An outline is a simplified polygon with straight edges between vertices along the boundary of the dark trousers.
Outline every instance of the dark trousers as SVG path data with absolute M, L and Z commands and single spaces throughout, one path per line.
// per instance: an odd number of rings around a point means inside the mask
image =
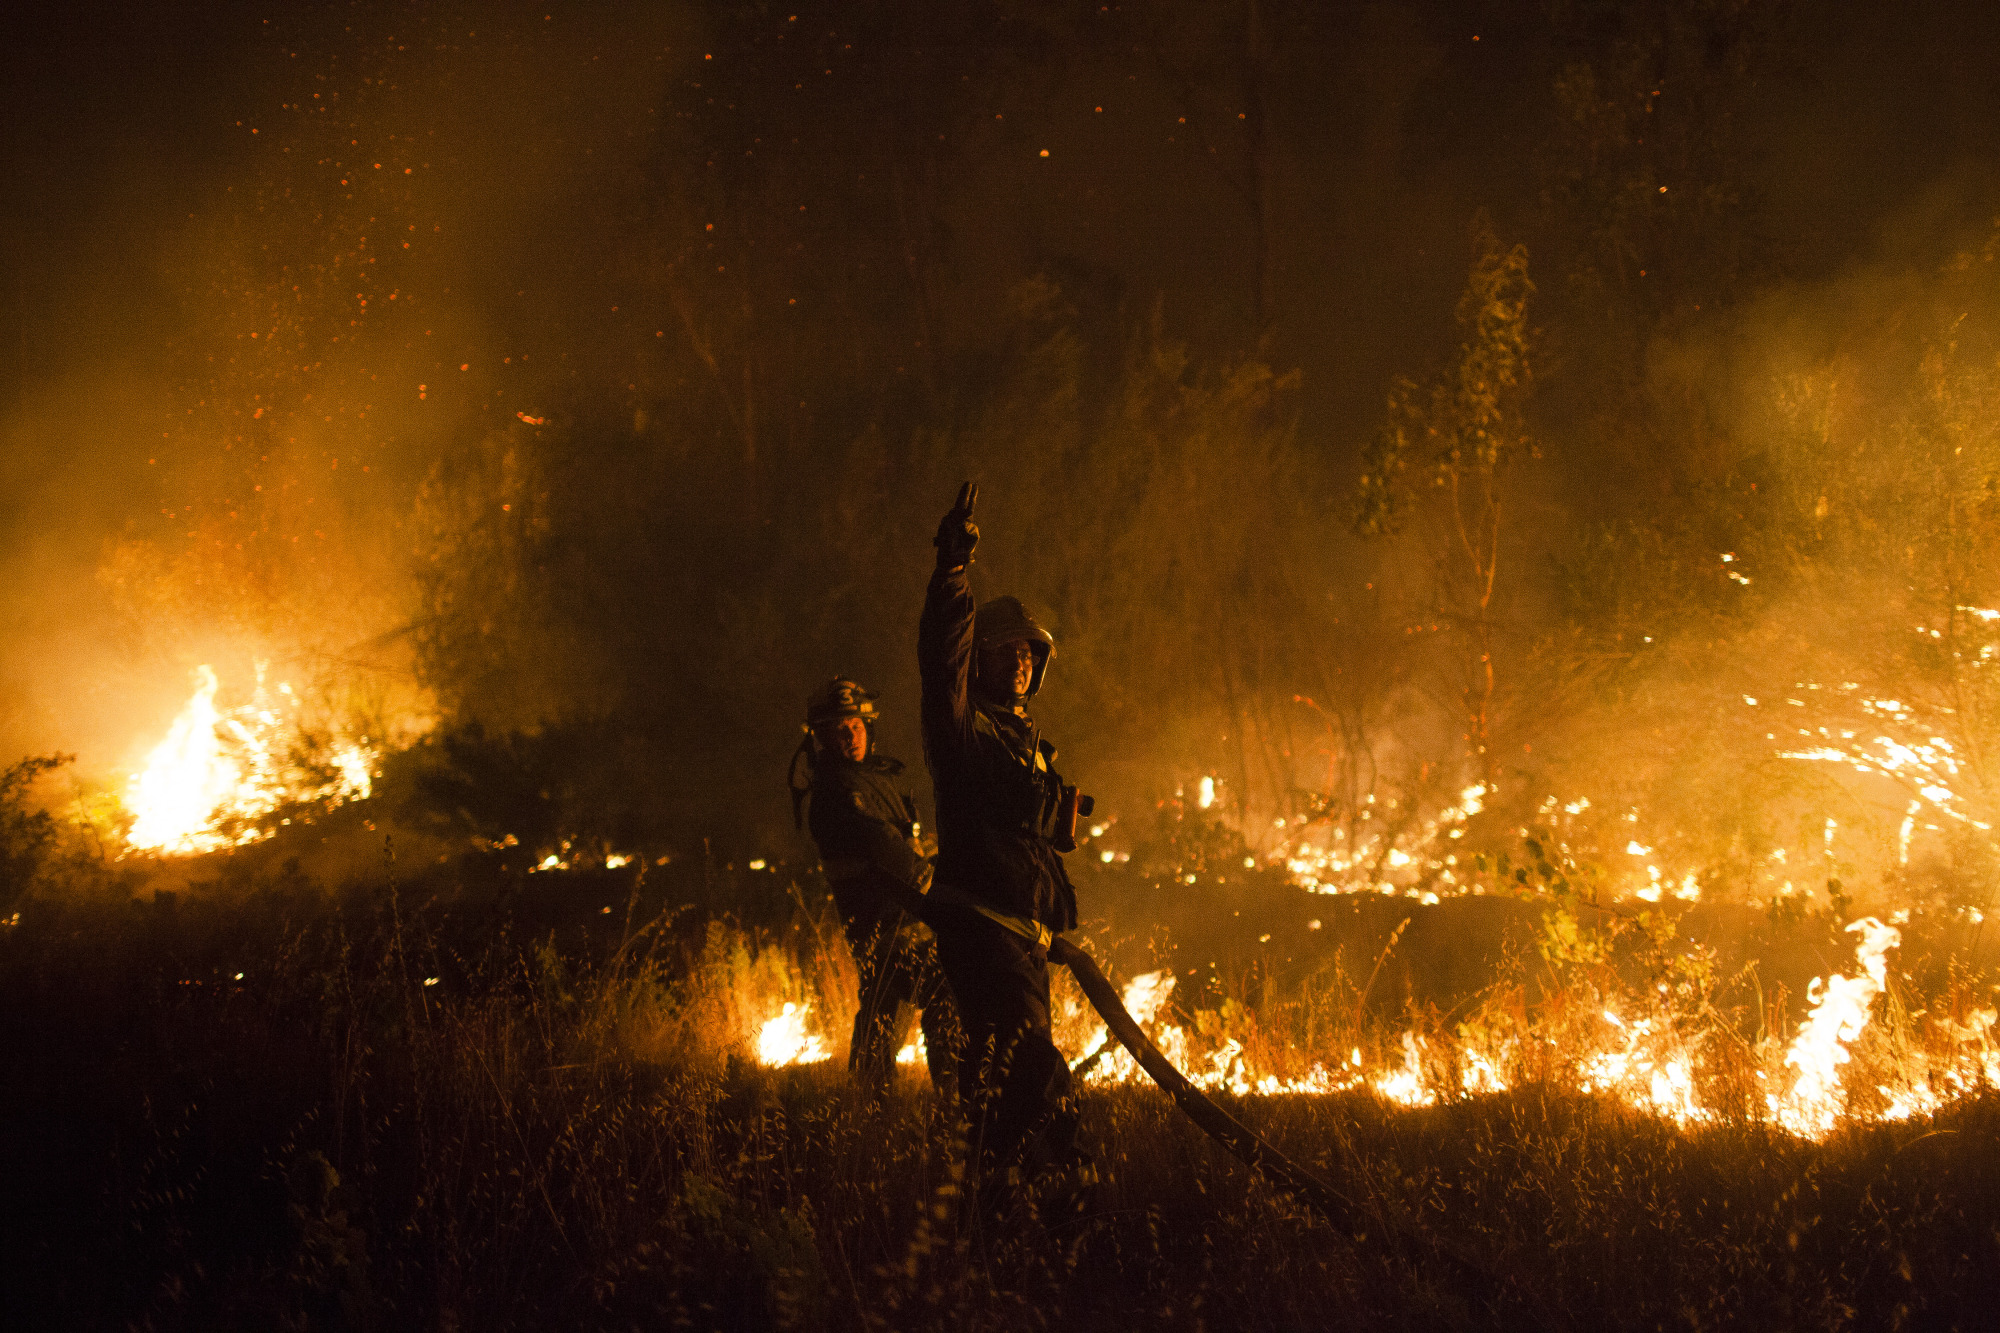
M 949 1097 L 956 1088 L 962 1036 L 950 993 L 939 966 L 935 944 L 923 928 L 903 913 L 894 912 L 871 921 L 848 920 L 846 929 L 859 975 L 859 1001 L 850 1050 L 850 1072 L 878 1093 L 885 1091 L 893 1074 L 896 1043 L 902 1032 L 902 1005 L 917 1006 L 932 1085 Z
M 1069 1103 L 1070 1077 L 1067 1062 L 1051 1040 L 1049 966 L 1045 951 L 973 911 L 939 904 L 932 916 L 939 958 L 956 1000 L 965 1039 L 960 1078 L 960 1092 L 968 1101 L 982 1169 L 998 1174 L 1017 1166 L 1029 1175 L 1073 1148 L 1077 1118 Z

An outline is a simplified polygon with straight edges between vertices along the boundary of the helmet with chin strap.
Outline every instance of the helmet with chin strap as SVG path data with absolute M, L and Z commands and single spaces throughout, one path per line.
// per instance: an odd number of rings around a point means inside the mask
M 1032 698 L 1041 688 L 1049 662 L 1055 651 L 1054 637 L 1027 610 L 1017 597 L 1001 596 L 988 601 L 977 608 L 974 619 L 975 671 L 977 667 L 977 655 L 992 645 L 1026 641 L 1034 657 L 1034 666 L 1025 698 Z

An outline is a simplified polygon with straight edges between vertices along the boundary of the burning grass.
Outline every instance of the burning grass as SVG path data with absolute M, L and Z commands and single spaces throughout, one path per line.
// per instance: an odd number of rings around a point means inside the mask
M 951 1126 L 913 1069 L 880 1108 L 857 1097 L 844 1078 L 845 952 L 815 896 L 787 874 L 700 863 L 528 875 L 532 850 L 464 858 L 330 892 L 301 879 L 270 844 L 207 860 L 204 888 L 137 902 L 115 882 L 34 897 L 0 938 L 0 1154 L 12 1185 L 5 1289 L 18 1321 L 34 1326 L 918 1328 L 1319 1326 L 1330 1307 L 1378 1327 L 1969 1326 L 1994 1297 L 1997 1102 L 1977 1080 L 1927 1103 L 1873 1090 L 1889 1070 L 1956 1070 L 1968 1049 L 1990 1052 L 1990 1023 L 1966 978 L 1921 1013 L 1880 923 L 1844 936 L 1843 966 L 1809 1021 L 1740 1032 L 1707 989 L 1647 1010 L 1588 967 L 1498 980 L 1451 1007 L 1394 992 L 1397 953 L 1429 946 L 1412 930 L 1349 974 L 1342 953 L 1288 980 L 1249 969 L 1205 974 L 1170 949 L 1126 993 L 1195 1076 L 1356 1205 L 1360 1229 L 1338 1233 L 1257 1182 L 1107 1051 L 1085 1077 L 1084 1110 L 1101 1177 L 1080 1208 L 995 1233 L 963 1210 Z M 1823 1032 L 1839 1039 L 1842 1112 L 1826 1125 L 1789 1126 L 1768 1102 L 1828 1068 L 1788 1057 Z M 1068 995 L 1064 1047 L 1087 1058 L 1103 1034 Z M 1442 1255 L 1449 1248 L 1502 1278 L 1482 1297 Z M 769 1025 L 795 1019 L 781 1051 Z
M 1512 852 L 1465 848 L 1488 792 L 1471 787 L 1425 816 L 1391 803 L 1344 826 L 1302 825 L 1260 855 L 1224 820 L 1208 783 L 1147 842 L 1086 862 L 1084 897 L 1109 920 L 1152 922 L 1148 944 L 1100 934 L 1094 945 L 1125 977 L 1125 1002 L 1177 1065 L 1356 1205 L 1355 1230 L 1335 1232 L 1267 1189 L 1177 1115 L 1058 971 L 1057 1040 L 1075 1064 L 1099 1166 L 1095 1182 L 1042 1218 L 996 1231 L 965 1211 L 952 1120 L 922 1084 L 914 1041 L 886 1106 L 860 1100 L 843 1074 L 855 973 L 818 878 L 758 858 L 738 867 L 552 837 L 416 840 L 416 858 L 308 874 L 298 853 L 333 840 L 381 844 L 364 792 L 327 788 L 310 766 L 244 768 L 242 755 L 277 755 L 284 716 L 223 718 L 206 680 L 150 768 L 232 778 L 188 808 L 169 859 L 58 860 L 0 934 L 7 1050 L 4 1140 L 33 1227 L 10 1246 L 9 1299 L 82 1325 L 898 1327 L 1128 1326 L 1135 1313 L 1171 1326 L 1293 1327 L 1317 1323 L 1331 1301 L 1385 1327 L 1947 1322 L 1991 1285 L 1990 1141 L 2000 1064 L 1992 988 L 1966 970 L 1951 912 L 1855 918 L 1796 909 L 1724 916 L 1631 836 L 1621 873 L 1597 870 L 1587 802 L 1545 806 Z M 134 798 L 133 847 L 160 804 Z

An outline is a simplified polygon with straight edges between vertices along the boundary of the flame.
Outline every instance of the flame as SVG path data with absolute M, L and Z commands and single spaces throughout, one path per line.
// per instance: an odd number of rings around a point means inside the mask
M 1422 1063 L 1422 1052 L 1417 1037 L 1406 1031 L 1401 1038 L 1403 1057 L 1401 1065 L 1374 1080 L 1371 1086 L 1384 1098 L 1405 1106 L 1427 1106 L 1435 1103 L 1437 1096 L 1426 1087 Z
M 1138 1075 L 1139 1067 L 1128 1052 L 1114 1042 L 1107 1027 L 1100 1022 L 1093 1022 L 1081 1045 L 1085 1052 L 1102 1054 L 1083 1078 L 1088 1083 L 1120 1083 L 1130 1081 Z M 1152 1024 L 1174 989 L 1176 978 L 1170 969 L 1162 969 L 1136 976 L 1126 984 L 1121 994 L 1123 1005 L 1142 1028 Z M 1172 1040 L 1180 1040 L 1179 1029 L 1169 1027 L 1155 1038 L 1164 1050 L 1169 1040 L 1167 1033 L 1174 1034 Z M 1079 1008 L 1073 1012 L 1079 1016 L 1083 1011 Z
M 1690 1059 L 1673 1048 L 1671 1037 L 1662 1029 L 1666 1026 L 1649 1017 L 1627 1021 L 1614 1009 L 1606 1009 L 1601 1016 L 1619 1035 L 1617 1047 L 1592 1054 L 1581 1062 L 1581 1091 L 1609 1093 L 1634 1106 L 1683 1124 L 1712 1120 L 1712 1114 L 1697 1101 Z
M 262 669 L 250 704 L 222 711 L 217 707 L 218 678 L 210 666 L 196 668 L 196 689 L 165 737 L 149 754 L 145 768 L 129 780 L 125 803 L 135 818 L 126 839 L 132 848 L 172 854 L 206 853 L 267 836 L 254 823 L 288 803 L 320 801 L 330 805 L 371 795 L 374 754 L 365 740 L 341 742 L 325 756 L 326 774 L 303 771 L 290 758 L 299 741 L 298 700 L 289 684 L 280 683 L 276 700 L 263 688 Z
M 1821 1137 L 1832 1129 L 1844 1110 L 1840 1066 L 1852 1060 L 1848 1047 L 1869 1024 L 1871 1004 L 1886 985 L 1885 953 L 1901 943 L 1900 931 L 1870 916 L 1851 923 L 1845 930 L 1863 933 L 1856 952 L 1857 975 L 1815 979 L 1808 993 L 1815 1005 L 1785 1054 L 1784 1064 L 1800 1072 L 1789 1094 L 1768 1097 L 1773 1117 L 1783 1126 L 1806 1136 Z
M 1205 1017 L 1195 1029 L 1164 1020 L 1177 978 L 1165 968 L 1134 977 L 1123 989 L 1124 1006 L 1196 1085 L 1241 1096 L 1365 1093 L 1411 1108 L 1503 1092 L 1525 1079 L 1550 1079 L 1684 1126 L 1717 1122 L 1725 1113 L 1703 1095 L 1715 1074 L 1683 1009 L 1664 989 L 1599 997 L 1564 1019 L 1560 1013 L 1529 1028 L 1474 1017 L 1454 1028 L 1381 1033 L 1330 1052 L 1285 1051 Z M 1887 982 L 1886 953 L 1902 943 L 1896 926 L 1866 916 L 1846 928 L 1858 937 L 1853 968 L 1813 981 L 1810 1011 L 1790 1041 L 1758 1048 L 1755 1076 L 1766 1090 L 1754 1108 L 1779 1129 L 1814 1139 L 1860 1118 L 1898 1120 L 1934 1112 L 1955 1099 L 2000 1085 L 1999 1010 L 1983 1008 L 1930 1018 L 1921 1050 L 1863 1038 Z M 299 741 L 298 700 L 286 684 L 267 694 L 260 679 L 250 704 L 219 709 L 217 674 L 203 665 L 192 697 L 128 787 L 132 847 L 177 853 L 209 851 L 262 836 L 254 823 L 289 802 L 366 797 L 374 754 L 365 742 L 343 744 L 307 772 L 290 758 Z M 1397 893 L 1433 903 L 1442 895 L 1483 892 L 1480 880 L 1456 853 L 1466 824 L 1491 795 L 1474 785 L 1428 819 L 1360 819 L 1311 843 L 1302 835 L 1266 859 L 1304 888 L 1324 893 Z M 1793 759 L 1835 759 L 1906 781 L 1912 796 L 1902 830 L 1902 853 L 1925 806 L 1978 826 L 1944 782 L 1958 774 L 1956 754 L 1943 739 L 1855 741 L 1851 732 L 1819 751 L 1792 751 Z M 771 1067 L 825 1062 L 834 1054 L 809 1003 L 783 1002 L 799 960 L 787 957 L 757 996 L 745 996 L 735 1022 L 753 1034 L 756 1058 Z M 1642 902 L 1701 897 L 1697 875 L 1657 864 L 1662 840 L 1624 830 L 1596 845 L 1625 852 L 1616 872 Z M 1079 999 L 1064 997 L 1057 1026 L 1064 1049 L 1097 1057 L 1081 1077 L 1090 1084 L 1135 1083 L 1144 1073 Z M 1552 855 L 1592 855 L 1573 823 L 1591 804 L 1550 797 L 1542 809 Z M 1896 699 L 1857 700 L 1873 716 L 1903 722 L 1908 709 Z M 1811 855 L 1833 856 L 1837 827 L 1830 819 L 1818 833 Z M 897 1064 L 920 1065 L 925 1051 L 920 1035 L 897 1052 Z M 567 868 L 563 855 L 550 854 L 545 868 Z M 607 867 L 629 863 L 623 854 L 606 854 Z
M 1125 1007 L 1139 1024 L 1144 1025 L 1152 1022 L 1173 991 L 1177 979 L 1170 970 L 1162 969 L 1137 976 L 1124 987 L 1121 997 Z
M 771 1067 L 822 1062 L 831 1058 L 831 1051 L 820 1034 L 808 1030 L 807 1021 L 812 1007 L 787 1001 L 779 1014 L 762 1024 L 756 1043 L 759 1063 Z
M 1402 1107 L 1428 1107 L 1446 1100 L 1503 1093 L 1527 1077 L 1554 1079 L 1586 1094 L 1603 1096 L 1684 1127 L 1718 1123 L 1723 1114 L 1704 1097 L 1704 1051 L 1698 1036 L 1690 1036 L 1670 994 L 1664 987 L 1617 997 L 1596 1012 L 1528 1031 L 1469 1022 L 1445 1032 L 1402 1031 L 1372 1060 L 1359 1046 L 1285 1069 L 1266 1067 L 1242 1037 L 1205 1026 L 1198 1032 L 1167 1022 L 1150 1032 L 1157 1047 L 1199 1087 L 1240 1095 L 1318 1095 L 1365 1091 Z M 1853 1045 L 1869 1024 L 1870 1004 L 1886 987 L 1886 952 L 1900 943 L 1900 931 L 1871 917 L 1847 927 L 1860 936 L 1853 974 L 1822 979 L 1812 986 L 1813 1010 L 1788 1045 L 1766 1047 L 1756 1078 L 1785 1091 L 1765 1096 L 1761 1107 L 1774 1126 L 1802 1137 L 1820 1138 L 1841 1123 L 1865 1119 L 1899 1120 L 1936 1111 L 1954 1099 L 2000 1085 L 2000 1050 L 1994 1040 L 2000 1009 L 1972 1009 L 1961 1022 L 1944 1016 L 1932 1021 L 1927 1054 L 1872 1049 L 1858 1062 Z M 1064 993 L 1058 1005 L 1057 1037 L 1064 1048 L 1093 1054 L 1106 1036 L 1076 996 Z M 1136 976 L 1124 989 L 1126 1005 L 1147 1026 L 1156 1020 L 1174 980 L 1171 971 Z M 1121 1048 L 1093 1061 L 1082 1081 L 1094 1085 L 1138 1083 L 1145 1076 Z M 1841 1066 L 1863 1067 L 1879 1103 L 1851 1106 L 1842 1086 Z
M 145 769 L 131 780 L 127 802 L 136 817 L 127 839 L 135 849 L 171 851 L 206 851 L 225 844 L 224 840 L 205 833 L 215 812 L 241 780 L 241 771 L 223 751 L 217 731 L 221 719 L 213 703 L 219 685 L 213 669 L 204 664 L 196 669 L 197 690 L 172 725 L 166 738 L 151 752 Z

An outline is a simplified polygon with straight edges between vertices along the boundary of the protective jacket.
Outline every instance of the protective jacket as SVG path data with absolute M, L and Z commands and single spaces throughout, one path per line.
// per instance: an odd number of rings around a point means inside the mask
M 937 569 L 930 582 L 919 628 L 922 734 L 935 791 L 939 852 L 936 878 L 1004 912 L 1037 920 L 1058 932 L 1074 928 L 1077 918 L 1075 893 L 1054 843 L 1062 800 L 1062 781 L 1049 765 L 1055 754 L 1031 720 L 1002 705 L 980 699 L 972 689 L 975 608 L 965 566 Z
M 879 883 L 878 876 L 902 886 L 916 886 L 921 860 L 912 843 L 917 814 L 914 799 L 901 785 L 902 763 L 892 757 L 870 755 L 857 764 L 833 755 L 821 756 L 815 766 L 808 821 L 843 918 L 867 926 L 897 909 L 897 902 Z

